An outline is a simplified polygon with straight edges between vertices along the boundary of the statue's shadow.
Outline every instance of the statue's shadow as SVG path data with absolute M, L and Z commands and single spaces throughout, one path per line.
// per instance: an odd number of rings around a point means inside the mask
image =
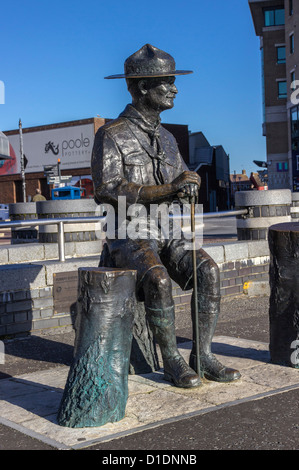
M 241 359 L 246 359 L 259 362 L 270 363 L 270 355 L 269 350 L 265 344 L 265 349 L 258 349 L 254 347 L 245 347 L 237 345 L 233 345 L 223 342 L 219 342 L 216 340 L 212 342 L 211 351 L 216 355 L 228 357 L 233 357 Z M 186 350 L 191 348 L 191 341 L 180 341 L 178 338 L 178 345 L 180 349 Z
M 15 378 L 6 373 L 6 377 L 0 380 L 0 401 L 7 402 L 21 409 L 13 412 L 22 414 L 25 411 L 33 415 L 41 417 L 51 423 L 57 424 L 57 415 L 63 394 L 64 388 L 63 380 L 61 380 L 61 386 L 51 386 L 46 383 L 40 383 L 26 379 L 21 378 Z M 212 352 L 215 354 L 228 357 L 232 357 L 267 363 L 271 362 L 268 349 L 257 349 L 253 347 L 243 347 L 215 341 L 212 344 Z M 142 374 L 129 375 L 129 379 L 140 381 L 144 381 L 146 379 L 162 386 L 172 385 L 164 379 L 163 366 L 158 370 L 150 373 Z M 179 348 L 187 353 L 187 358 L 190 347 L 190 341 L 184 341 L 179 343 Z M 69 356 L 68 360 L 61 360 L 56 362 L 65 363 L 70 363 L 72 347 L 69 347 L 68 352 Z
M 0 378 L 5 378 L 5 374 L 10 374 L 13 369 L 13 375 L 20 375 L 25 372 L 28 373 L 45 367 L 40 365 L 43 363 L 48 363 L 47 368 L 56 366 L 57 365 L 70 365 L 72 361 L 74 348 L 72 338 L 70 344 L 48 337 L 36 336 L 32 335 L 18 340 L 10 341 L 5 342 L 5 354 L 7 359 L 9 355 L 17 359 L 10 361 L 8 358 L 1 367 L 0 374 Z
M 31 417 L 38 416 L 43 418 L 53 423 L 57 424 L 57 420 L 56 417 L 62 397 L 63 392 L 63 388 L 51 386 L 20 378 L 8 378 L 7 374 L 7 379 L 0 380 L 0 402 L 5 402 L 15 406 L 19 409 L 10 410 L 10 414 L 6 419 L 13 420 L 12 416 L 17 416 L 18 421 L 22 420 L 22 418 L 29 419 L 23 411 L 30 413 Z

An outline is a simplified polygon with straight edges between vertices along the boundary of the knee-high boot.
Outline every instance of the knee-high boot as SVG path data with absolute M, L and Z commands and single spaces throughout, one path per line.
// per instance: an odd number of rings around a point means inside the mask
M 241 375 L 240 375 L 239 371 L 225 366 L 217 359 L 211 351 L 211 346 L 217 322 L 220 305 L 220 297 L 204 295 L 204 302 L 199 302 L 199 320 L 198 324 L 199 330 L 199 344 L 201 377 L 205 376 L 207 379 L 222 382 L 230 382 L 239 379 Z M 193 338 L 193 346 L 190 356 L 189 365 L 197 372 L 196 357 L 196 338 L 194 304 L 194 297 L 192 297 L 192 306 Z M 204 303 L 205 311 L 201 311 L 200 303 Z
M 162 309 L 154 309 L 146 307 L 149 323 L 155 338 L 160 348 L 162 356 L 164 369 L 164 378 L 169 381 L 173 382 L 175 386 L 182 388 L 190 388 L 197 387 L 201 385 L 200 377 L 196 373 L 185 361 L 177 349 L 174 318 L 174 306 L 173 306 Z

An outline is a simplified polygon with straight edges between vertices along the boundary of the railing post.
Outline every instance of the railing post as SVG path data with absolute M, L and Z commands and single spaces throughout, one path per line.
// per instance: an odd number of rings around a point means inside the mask
M 62 262 L 66 261 L 65 260 L 65 255 L 64 236 L 64 225 L 63 221 L 61 221 L 57 224 L 58 226 L 58 242 L 59 256 L 59 260 Z

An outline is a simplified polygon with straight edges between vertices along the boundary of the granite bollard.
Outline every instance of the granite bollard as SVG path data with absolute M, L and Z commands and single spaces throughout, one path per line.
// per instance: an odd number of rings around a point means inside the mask
M 290 215 L 292 200 L 291 191 L 287 189 L 278 189 L 280 190 L 242 191 L 235 193 L 235 209 L 248 209 L 248 215 L 237 216 L 237 232 L 239 240 L 267 240 L 268 236 L 268 230 L 271 225 L 279 223 L 291 222 L 291 215 Z
M 39 218 L 37 217 L 36 202 L 26 202 L 24 203 L 15 203 L 9 204 L 9 216 L 11 221 L 33 220 Z M 38 239 L 38 226 L 34 227 L 16 227 L 12 228 L 11 233 L 11 243 L 14 244 L 32 243 L 36 243 Z
M 299 193 L 297 192 L 293 192 L 292 195 L 291 215 L 291 218 L 296 220 L 291 220 L 294 222 L 298 222 L 299 218 Z
M 36 209 L 39 219 L 64 218 L 95 217 L 96 213 L 96 205 L 93 199 L 79 199 L 77 200 L 58 200 L 38 201 L 36 204 Z M 66 243 L 71 242 L 87 242 L 96 240 L 96 223 L 77 223 L 73 224 L 65 224 L 64 229 L 64 239 Z M 58 243 L 58 231 L 57 224 L 49 225 L 41 226 L 39 230 L 39 243 Z

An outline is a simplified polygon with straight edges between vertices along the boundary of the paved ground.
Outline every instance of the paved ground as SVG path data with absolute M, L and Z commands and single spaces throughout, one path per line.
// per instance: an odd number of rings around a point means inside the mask
M 268 338 L 268 297 L 253 298 L 243 297 L 235 299 L 223 301 L 221 314 L 215 335 L 217 348 L 218 338 L 228 337 L 228 342 L 238 345 L 239 351 L 244 350 L 250 360 L 257 360 L 258 369 L 254 364 L 244 366 L 245 380 L 239 387 L 239 394 L 232 393 L 230 399 L 224 396 L 228 391 L 213 384 L 213 388 L 203 390 L 201 398 L 205 397 L 210 405 L 194 411 L 194 404 L 188 394 L 180 398 L 190 412 L 181 413 L 177 410 L 168 413 L 174 418 L 159 420 L 158 404 L 163 409 L 162 402 L 152 401 L 152 416 L 155 412 L 158 417 L 154 427 L 145 419 L 145 425 L 132 434 L 125 433 L 112 439 L 93 443 L 84 437 L 84 432 L 77 440 L 77 449 L 112 451 L 138 450 L 155 451 L 181 451 L 210 450 L 294 450 L 299 448 L 298 402 L 299 394 L 299 381 L 298 370 L 287 368 L 280 368 L 272 374 L 273 365 L 267 363 L 264 356 L 267 352 Z M 45 334 L 24 339 L 5 341 L 5 364 L 1 366 L 0 386 L 9 383 L 8 378 L 20 376 L 29 378 L 44 377 L 44 383 L 47 383 L 47 377 L 60 377 L 65 375 L 72 358 L 74 335 L 72 329 L 55 334 Z M 0 450 L 56 450 L 50 439 L 39 439 L 40 434 L 26 428 L 26 416 L 20 426 L 20 417 L 5 416 L 5 410 L 0 417 Z M 177 319 L 177 333 L 179 345 L 184 350 L 189 343 L 191 330 L 189 314 Z M 154 384 L 156 396 L 161 392 L 169 402 L 169 396 L 177 398 L 171 388 Z M 257 381 L 259 386 L 263 383 L 263 388 L 257 390 L 263 393 L 246 393 L 246 384 L 257 387 Z M 8 407 L 16 404 L 12 398 L 6 397 Z M 235 358 L 224 357 L 224 360 L 236 360 L 237 354 Z M 150 382 L 144 382 L 142 386 L 151 386 Z M 54 387 L 51 391 L 52 395 L 58 389 Z M 19 408 L 20 414 L 27 410 Z M 258 352 L 262 357 L 254 358 Z M 245 349 L 239 346 L 247 344 Z M 242 367 L 242 358 L 238 358 Z M 259 370 L 259 374 L 253 372 Z

